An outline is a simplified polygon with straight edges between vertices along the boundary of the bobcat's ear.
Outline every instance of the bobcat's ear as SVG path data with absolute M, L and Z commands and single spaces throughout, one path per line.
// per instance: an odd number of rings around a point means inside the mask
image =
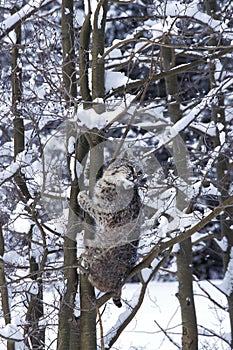
M 122 152 L 120 154 L 118 158 L 119 159 L 121 160 L 122 159 L 132 160 L 136 158 L 135 157 L 133 153 L 132 149 L 128 148 L 129 149 L 126 149 Z
M 126 149 L 123 151 L 114 158 L 113 158 L 108 162 L 107 166 L 112 165 L 110 164 L 117 162 L 115 163 L 119 164 L 123 161 L 130 161 L 134 159 L 135 159 L 135 157 L 131 149 Z

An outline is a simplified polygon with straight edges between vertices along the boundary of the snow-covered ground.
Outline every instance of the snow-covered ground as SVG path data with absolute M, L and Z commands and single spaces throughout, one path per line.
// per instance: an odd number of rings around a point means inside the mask
M 176 295 L 178 288 L 177 282 L 161 282 L 153 281 L 149 285 L 142 305 L 138 312 L 131 322 L 125 329 L 111 348 L 114 350 L 169 350 L 182 349 L 181 344 L 181 321 L 179 304 Z M 230 326 L 227 310 L 227 304 L 225 295 L 219 289 L 222 283 L 221 281 L 217 281 L 211 282 L 203 281 L 194 283 L 195 301 L 196 307 L 199 337 L 199 346 L 198 350 L 230 350 L 230 347 L 225 339 L 229 340 Z M 98 339 L 99 349 L 101 349 L 100 330 L 100 323 L 102 326 L 102 334 L 104 334 L 104 339 L 105 347 L 108 348 L 108 344 L 111 339 L 122 322 L 129 313 L 130 307 L 136 304 L 140 291 L 140 284 L 136 283 L 132 284 L 128 284 L 124 287 L 122 297 L 124 306 L 119 309 L 110 301 L 100 309 L 101 323 L 98 319 Z M 46 321 L 46 345 L 45 350 L 56 350 L 57 346 L 56 342 L 57 334 L 57 310 L 60 308 L 54 304 L 57 294 L 47 291 L 45 298 L 45 312 L 50 318 L 49 325 Z M 1 325 L 0 333 L 3 337 L 0 341 L 0 350 L 7 350 L 5 338 L 11 335 L 12 339 L 17 339 L 16 346 L 16 350 L 26 350 L 23 340 L 23 329 L 17 325 L 21 324 L 20 318 L 23 314 L 18 310 L 17 314 L 13 315 L 12 324 L 5 327 Z
M 176 295 L 178 290 L 178 286 L 176 282 L 158 282 L 154 281 L 149 286 L 145 299 L 141 308 L 134 319 L 127 327 L 118 340 L 111 349 L 124 350 L 143 350 L 166 350 L 181 349 L 181 321 L 179 305 Z M 195 300 L 199 333 L 204 335 L 199 336 L 199 350 L 207 349 L 210 350 L 230 350 L 229 345 L 221 338 L 228 338 L 230 327 L 227 311 L 220 310 L 220 306 L 226 307 L 226 298 L 221 292 L 207 281 L 202 281 L 199 288 L 198 283 L 194 283 Z M 118 309 L 111 304 L 103 313 L 102 319 L 104 334 L 108 331 L 113 332 L 112 328 L 120 319 L 124 317 L 125 308 Z M 124 288 L 122 297 L 130 304 L 138 293 L 140 288 L 139 284 L 129 284 Z M 212 300 L 217 302 L 218 306 L 211 301 L 202 289 L 206 290 L 209 294 Z M 222 282 L 218 281 L 214 283 L 217 287 Z M 111 338 L 110 333 L 107 338 Z

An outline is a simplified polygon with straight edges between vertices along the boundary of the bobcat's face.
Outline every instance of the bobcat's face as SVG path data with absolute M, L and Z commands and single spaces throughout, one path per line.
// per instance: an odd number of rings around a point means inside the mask
M 114 179 L 114 183 L 118 183 L 123 181 L 123 185 L 128 183 L 129 187 L 131 187 L 135 185 L 139 185 L 143 177 L 143 172 L 141 168 L 132 162 L 127 160 L 126 161 L 120 160 L 118 161 L 113 162 L 115 163 L 110 164 L 106 171 L 105 170 L 104 176 L 107 180 L 108 177 L 112 179 Z

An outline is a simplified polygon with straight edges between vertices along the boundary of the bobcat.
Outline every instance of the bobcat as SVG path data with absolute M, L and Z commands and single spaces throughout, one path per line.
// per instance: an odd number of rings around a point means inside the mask
M 112 161 L 104 172 L 102 177 L 96 183 L 94 190 L 93 198 L 91 200 L 85 190 L 81 191 L 78 196 L 78 202 L 82 209 L 90 215 L 96 222 L 95 240 L 87 242 L 86 250 L 83 257 L 88 267 L 88 278 L 90 282 L 102 292 L 113 292 L 113 302 L 120 308 L 122 305 L 120 299 L 122 287 L 125 279 L 135 264 L 137 259 L 137 249 L 139 240 L 140 226 L 140 213 L 142 205 L 138 190 L 142 182 L 143 172 L 134 162 L 127 159 L 122 158 Z

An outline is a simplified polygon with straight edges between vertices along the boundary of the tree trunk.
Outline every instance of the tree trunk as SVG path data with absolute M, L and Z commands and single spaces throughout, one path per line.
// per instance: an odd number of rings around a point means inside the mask
M 30 348 L 31 343 L 33 349 L 41 350 L 45 349 L 45 327 L 39 324 L 41 318 L 42 320 L 44 315 L 43 304 L 43 291 L 42 276 L 42 272 L 40 269 L 39 265 L 36 261 L 33 255 L 30 259 L 30 271 L 32 278 L 37 284 L 38 288 L 38 294 L 33 294 L 29 296 L 30 300 L 27 311 L 25 321 L 26 319 L 25 332 L 25 338 L 30 339 L 30 343 L 29 343 L 27 339 L 27 346 Z
M 78 279 L 77 272 L 75 266 L 77 262 L 77 255 L 76 236 L 79 227 L 77 197 L 79 191 L 78 180 L 77 178 L 73 178 L 71 182 L 70 205 L 67 232 L 64 238 L 63 248 L 64 250 L 64 279 L 66 284 L 66 288 L 62 298 L 59 315 L 57 350 L 76 350 L 80 348 L 79 335 L 80 337 L 80 330 L 79 323 L 74 314 L 75 304 L 75 299 L 77 291 Z M 67 106 L 68 107 L 74 104 L 74 100 L 77 96 L 77 87 L 75 65 L 74 33 L 73 20 L 73 0 L 62 0 L 62 49 L 63 61 L 62 72 L 64 88 L 64 96 Z M 70 167 L 70 159 L 68 155 L 67 160 L 67 166 Z M 67 127 L 71 126 L 70 130 L 73 131 L 71 124 Z M 71 136 L 68 132 L 67 139 Z M 76 133 L 74 136 L 76 139 Z
M 216 136 L 214 139 L 214 143 L 215 147 L 220 147 L 220 152 L 218 158 L 216 167 L 217 177 L 217 185 L 219 193 L 220 193 L 219 198 L 220 203 L 224 202 L 230 195 L 231 180 L 230 157 L 230 148 L 228 153 L 227 150 L 221 151 L 222 144 L 221 143 L 221 133 L 227 136 L 227 122 L 225 117 L 224 100 L 223 94 L 218 97 L 218 105 L 212 105 L 212 119 L 215 123 L 216 127 Z M 224 271 L 226 272 L 228 268 L 229 261 L 232 259 L 233 243 L 232 227 L 233 223 L 233 206 L 229 207 L 220 214 L 220 218 L 221 236 L 226 238 L 227 242 L 227 249 L 222 251 Z M 233 291 L 229 295 L 227 295 L 229 315 L 231 327 L 232 340 L 231 343 L 233 349 Z M 218 126 L 220 126 L 220 131 L 218 127 Z
M 108 4 L 107 0 L 101 0 L 98 4 L 96 10 L 94 14 L 93 28 L 92 43 L 92 97 L 94 101 L 97 98 L 103 98 L 105 95 L 105 85 L 104 78 L 105 80 L 104 67 L 104 61 L 99 62 L 99 57 L 104 54 L 105 34 L 106 17 Z
M 176 255 L 177 265 L 177 272 L 179 287 L 177 296 L 181 307 L 182 329 L 182 350 L 198 349 L 197 342 L 197 328 L 195 308 L 193 293 L 192 263 L 192 248 L 191 239 L 187 239 L 180 243 L 180 249 Z
M 91 31 L 91 21 L 90 23 L 91 13 L 89 8 L 89 12 L 86 17 L 81 30 L 80 33 L 79 55 L 79 68 L 80 76 L 79 81 L 82 99 L 84 104 L 84 109 L 85 107 L 87 108 L 91 106 L 90 102 L 92 101 L 91 93 L 89 85 L 89 77 L 88 73 L 89 65 L 89 50 Z
M 15 44 L 12 49 L 11 56 L 11 66 L 12 74 L 11 78 L 12 84 L 12 109 L 14 117 L 13 123 L 14 129 L 14 160 L 16 160 L 17 155 L 22 152 L 25 148 L 24 131 L 24 124 L 23 119 L 21 115 L 20 105 L 22 97 L 22 70 L 20 66 L 20 56 L 18 47 L 21 45 L 21 24 L 18 24 L 15 28 L 16 40 Z M 19 197 L 24 201 L 28 201 L 31 197 L 27 187 L 26 182 L 20 168 L 15 175 L 14 179 L 19 191 Z M 16 12 L 18 9 L 14 7 L 12 13 Z
M 11 57 L 12 79 L 12 107 L 14 118 L 13 122 L 14 128 L 14 160 L 17 161 L 17 157 L 25 148 L 24 125 L 23 119 L 21 115 L 21 109 L 20 105 L 22 98 L 22 70 L 20 66 L 20 59 L 19 48 L 21 44 L 21 25 L 20 23 L 15 27 L 16 41 L 12 49 Z M 32 295 L 28 307 L 26 316 L 27 324 L 25 327 L 25 332 L 30 338 L 33 348 L 40 349 L 44 349 L 45 339 L 45 327 L 40 328 L 39 323 L 40 319 L 43 315 L 43 289 L 42 285 L 41 274 L 37 274 L 39 267 L 33 256 L 30 259 L 30 270 L 32 277 L 38 284 L 38 295 Z M 14 176 L 15 183 L 16 183 L 20 200 L 26 202 L 31 198 L 24 175 L 23 175 L 20 168 Z M 14 7 L 13 13 L 19 9 L 15 8 Z M 9 343 L 8 347 L 12 347 L 13 345 Z
M 64 97 L 66 101 L 68 106 L 73 104 L 74 100 L 77 96 L 77 86 L 75 66 L 75 59 L 74 38 L 73 15 L 73 0 L 62 0 L 62 49 L 63 61 L 62 70 L 64 93 Z
M 226 150 L 222 151 L 221 148 L 223 145 L 221 141 L 221 133 L 227 136 L 227 123 L 225 115 L 224 96 L 223 93 L 216 96 L 217 103 L 213 104 L 211 108 L 212 118 L 216 126 L 216 135 L 214 139 L 214 146 L 220 148 L 220 152 L 218 158 L 216 167 L 217 177 L 217 186 L 220 194 L 219 197 L 220 204 L 230 196 L 231 179 L 230 158 L 231 160 L 230 149 L 228 153 Z M 233 206 L 227 208 L 224 212 L 220 214 L 220 218 L 221 236 L 226 238 L 227 242 L 227 249 L 222 251 L 224 271 L 226 272 L 230 261 L 232 259 L 233 245 L 233 237 L 231 228 L 233 224 Z M 227 297 L 229 314 L 231 329 L 231 346 L 233 349 L 233 291 Z M 205 0 L 206 13 L 215 19 L 217 10 L 218 8 L 216 0 Z M 209 63 L 210 79 L 210 88 L 215 88 L 218 83 L 215 78 L 215 63 L 210 61 Z M 209 40 L 208 45 L 213 46 L 217 45 L 217 39 L 214 37 Z
M 189 238 L 180 243 L 180 249 L 176 256 L 177 266 L 177 273 L 179 286 L 178 297 L 181 309 L 182 327 L 182 350 L 196 350 L 198 347 L 198 339 L 196 313 L 194 302 L 193 289 L 192 260 L 192 249 L 191 238 Z M 168 113 L 173 123 L 176 123 L 182 116 L 178 99 L 178 89 L 177 76 L 172 77 L 168 77 L 165 79 L 166 91 L 168 97 Z M 188 183 L 188 166 L 186 156 L 186 150 L 183 142 L 181 136 L 177 136 L 173 141 L 173 156 L 177 174 L 179 177 Z M 174 50 L 168 47 L 164 47 L 162 51 L 164 71 L 168 71 L 175 66 L 175 55 Z M 188 205 L 188 199 L 185 194 L 178 190 L 176 200 L 176 207 L 183 212 Z M 168 38 L 165 38 L 165 42 L 169 43 Z
M 80 209 L 77 202 L 77 198 L 80 188 L 80 182 L 75 171 L 76 167 L 76 163 L 71 172 L 76 175 L 71 182 L 70 205 L 68 223 L 67 232 L 64 238 L 64 278 L 66 282 L 66 289 L 61 304 L 59 316 L 58 338 L 57 349 L 60 350 L 75 350 L 82 349 L 81 344 L 81 316 L 76 317 L 74 314 L 74 310 L 76 306 L 75 300 L 78 286 L 78 277 L 76 268 L 77 262 L 77 253 L 76 236 L 82 229 L 82 223 L 80 217 Z M 75 153 L 73 156 L 75 157 L 75 161 L 82 162 L 89 151 L 89 145 L 84 135 L 81 135 L 77 141 Z M 73 135 L 73 126 L 68 124 L 67 129 L 67 141 L 71 135 L 72 136 L 76 137 L 75 132 Z M 71 163 L 68 156 L 67 162 L 69 167 Z
M 2 229 L 2 224 L 0 223 L 0 274 L 0 291 L 2 308 L 5 324 L 6 325 L 11 323 L 11 319 L 10 304 L 8 292 L 7 282 L 5 276 L 5 268 L 3 258 L 2 258 L 4 254 L 5 249 L 4 240 Z M 14 350 L 15 348 L 14 342 L 11 341 L 7 341 L 7 350 Z
M 98 3 L 94 16 L 93 31 L 91 31 L 91 24 L 90 22 L 91 12 L 90 8 L 83 24 L 80 34 L 79 61 L 80 79 L 80 87 L 84 108 L 88 108 L 92 106 L 90 102 L 98 97 L 104 97 L 105 92 L 104 85 L 104 62 L 98 63 L 99 56 L 104 53 L 105 28 L 107 7 L 107 1 L 105 0 Z M 81 341 L 80 348 L 83 350 L 94 350 L 97 348 L 96 331 L 96 302 L 94 289 L 88 280 L 86 275 L 80 275 L 80 307 L 81 311 L 80 318 L 80 337 Z M 102 147 L 97 146 L 103 141 L 97 130 L 84 136 L 88 140 L 90 151 L 89 193 L 92 194 L 96 181 L 96 175 L 100 167 L 103 163 L 103 156 Z M 94 222 L 91 218 L 86 216 L 86 223 L 93 229 L 85 231 L 84 244 L 86 238 L 90 239 L 94 239 Z M 89 78 L 89 53 L 90 47 L 91 35 L 92 33 L 92 91 L 90 91 Z M 104 109 L 102 105 L 97 103 L 94 107 L 97 113 L 101 113 Z M 99 21 L 100 11 L 102 11 L 102 16 L 101 21 Z
M 96 331 L 96 300 L 95 295 L 94 288 L 88 280 L 86 275 L 80 275 L 80 301 L 81 313 L 80 317 L 81 335 L 81 350 L 94 350 L 97 348 Z M 96 175 L 98 171 L 103 164 L 103 148 L 102 150 L 103 142 L 102 144 L 103 139 L 97 130 L 91 134 L 88 134 L 88 138 L 90 150 L 90 161 L 89 184 L 89 193 L 92 197 L 94 187 L 96 183 Z M 88 226 L 85 230 L 84 244 L 86 239 L 94 239 L 95 233 L 95 224 L 93 219 L 89 216 L 85 215 Z
M 77 261 L 77 252 L 76 237 L 77 233 L 81 231 L 81 223 L 79 209 L 77 202 L 77 196 L 79 192 L 79 180 L 74 169 L 70 172 L 73 173 L 77 176 L 72 179 L 71 183 L 70 202 L 69 214 L 67 231 L 64 240 L 64 278 L 66 285 L 65 292 L 61 303 L 59 315 L 58 337 L 57 348 L 59 350 L 76 350 L 81 349 L 80 338 L 80 318 L 75 317 L 74 312 L 75 306 L 75 300 L 77 292 L 78 282 L 78 277 L 76 269 Z M 75 160 L 81 162 L 88 152 L 88 144 L 86 141 L 84 136 L 81 136 L 77 142 L 75 154 Z M 67 141 L 70 136 L 76 136 L 72 134 L 73 129 L 72 125 L 68 125 L 67 130 L 68 130 Z M 69 167 L 70 165 L 69 157 L 67 161 Z M 76 170 L 76 163 L 74 167 Z
M 88 280 L 86 275 L 80 275 L 80 301 L 81 311 L 80 322 L 81 350 L 97 350 L 96 329 L 96 302 L 95 295 L 93 287 Z
M 80 349 L 79 342 L 79 329 L 76 319 L 74 315 L 75 303 L 75 298 L 77 291 L 77 285 L 78 281 L 77 274 L 75 266 L 77 261 L 76 252 L 76 242 L 75 238 L 71 240 L 70 236 L 64 236 L 64 264 L 65 268 L 64 272 L 64 276 L 66 287 L 64 295 L 62 299 L 59 315 L 58 340 L 57 350 L 76 350 Z M 74 218 L 71 218 L 72 214 L 70 214 L 68 227 L 71 228 Z M 75 214 L 73 214 L 75 217 L 76 221 L 77 219 Z M 75 324 L 77 324 L 77 328 L 76 329 Z

